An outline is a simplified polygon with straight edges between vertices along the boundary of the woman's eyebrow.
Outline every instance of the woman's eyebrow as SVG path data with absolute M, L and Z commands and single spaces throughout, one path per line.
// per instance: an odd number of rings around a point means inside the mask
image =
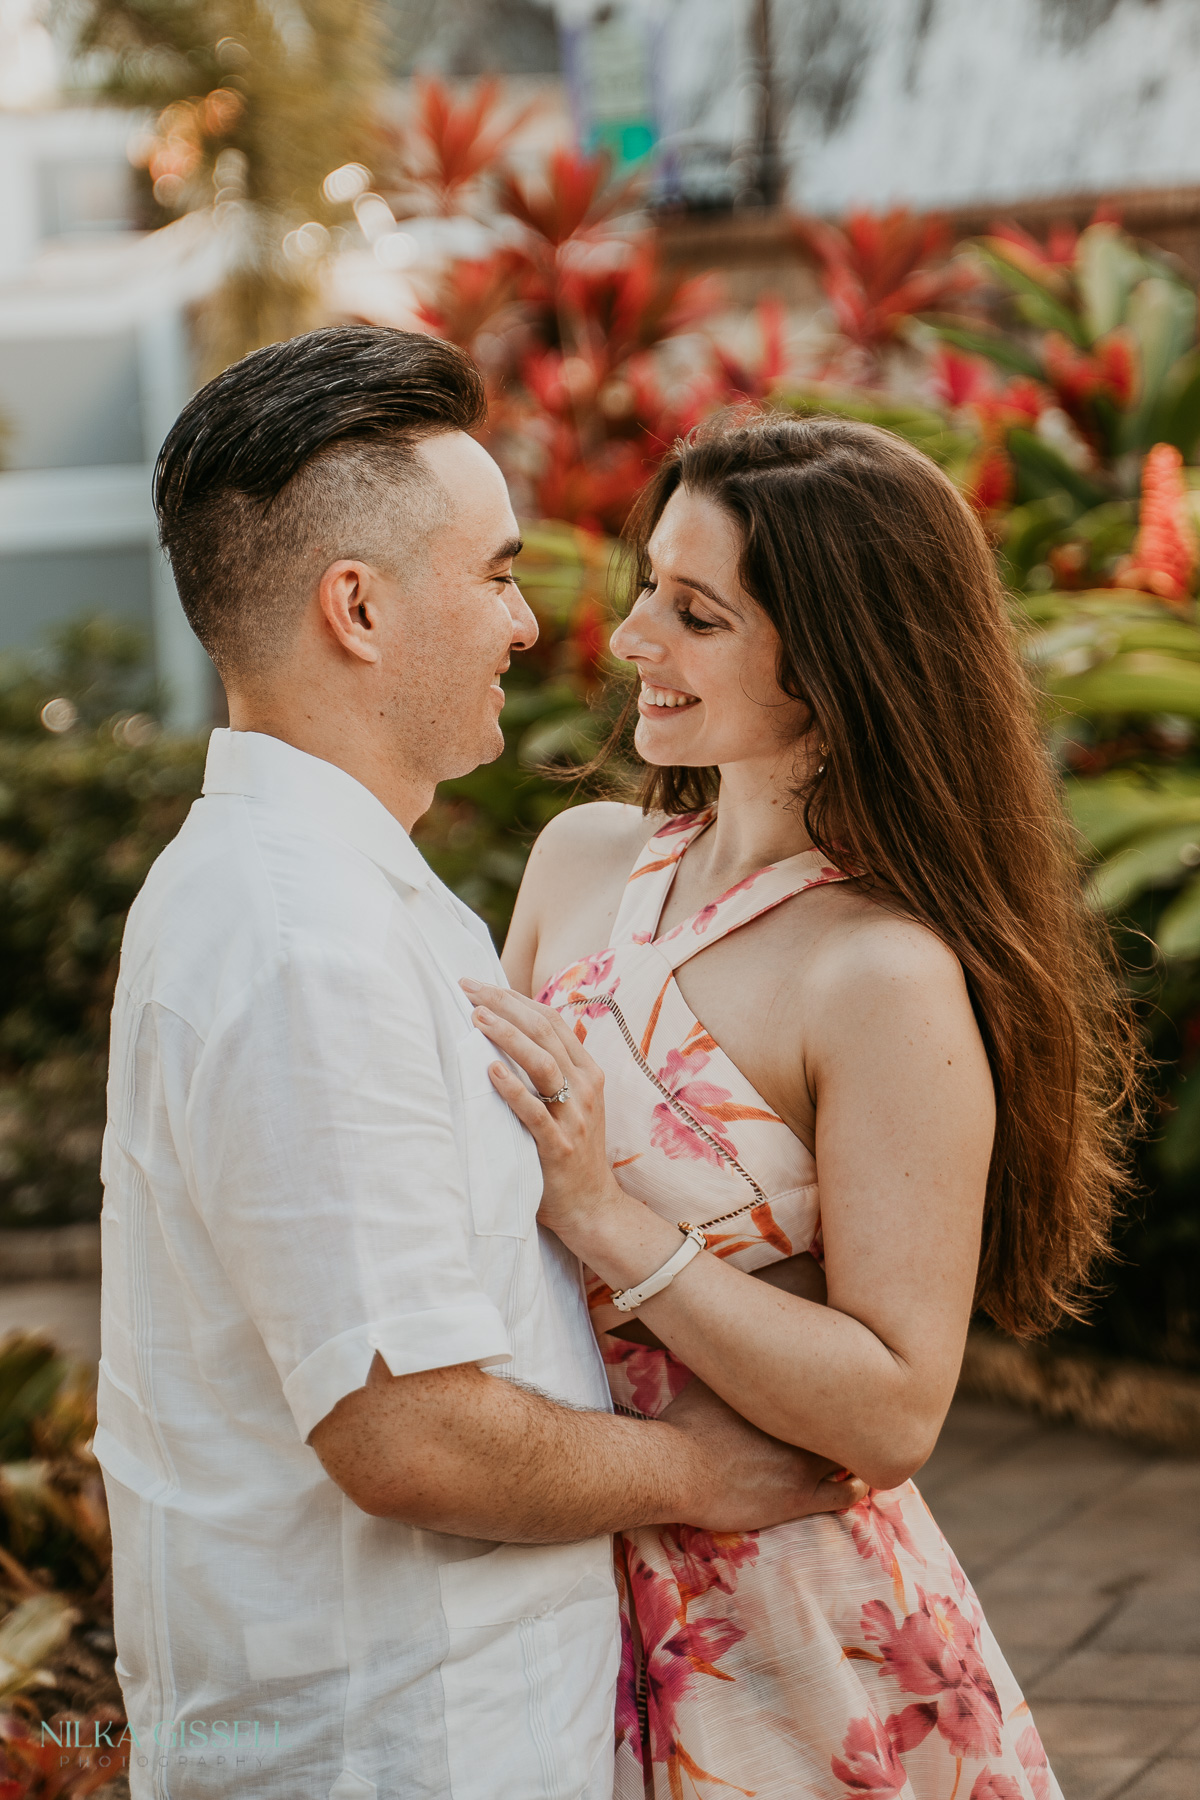
M 691 588 L 700 593 L 738 618 L 743 616 L 740 608 L 703 581 L 683 575 L 675 577 L 677 584 Z

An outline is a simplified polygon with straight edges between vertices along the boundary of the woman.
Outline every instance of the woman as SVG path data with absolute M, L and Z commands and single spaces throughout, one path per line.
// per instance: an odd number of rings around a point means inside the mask
M 773 418 L 707 430 L 673 449 L 649 486 L 631 527 L 640 591 L 611 644 L 640 674 L 636 747 L 647 768 L 642 808 L 604 803 L 567 811 L 545 830 L 530 861 L 505 957 L 515 993 L 471 988 L 481 1029 L 527 1073 L 540 1100 L 501 1062 L 492 1080 L 537 1139 L 546 1181 L 542 1217 L 581 1258 L 615 1401 L 655 1416 L 693 1375 L 764 1430 L 852 1468 L 873 1491 L 849 1512 L 724 1538 L 682 1526 L 631 1531 L 617 1541 L 628 1637 L 618 1716 L 618 1800 L 643 1795 L 872 1796 L 874 1800 L 1051 1800 L 1059 1794 L 1031 1718 L 961 1569 L 909 1479 L 933 1448 L 955 1385 L 972 1308 L 1025 1335 L 1077 1311 L 1090 1264 L 1104 1245 L 1118 1163 L 1115 1117 L 1132 1084 L 1133 1044 L 1111 968 L 1082 909 L 1071 851 L 982 530 L 935 465 L 889 434 L 847 421 Z

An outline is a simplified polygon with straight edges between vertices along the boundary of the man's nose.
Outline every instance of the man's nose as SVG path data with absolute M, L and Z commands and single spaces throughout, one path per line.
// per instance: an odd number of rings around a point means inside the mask
M 512 620 L 512 630 L 511 645 L 515 650 L 529 650 L 537 641 L 540 632 L 537 619 L 518 588 L 514 586 L 510 590 L 511 599 L 510 608 Z

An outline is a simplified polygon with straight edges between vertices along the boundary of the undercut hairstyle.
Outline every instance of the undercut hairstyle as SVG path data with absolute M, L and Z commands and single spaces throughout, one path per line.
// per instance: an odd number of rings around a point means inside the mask
M 285 653 L 321 573 L 336 560 L 365 560 L 394 576 L 397 553 L 416 555 L 446 511 L 445 492 L 414 452 L 422 440 L 445 432 L 477 430 L 486 417 L 485 385 L 467 353 L 439 338 L 377 326 L 330 327 L 255 351 L 216 376 L 187 403 L 164 443 L 155 470 L 153 491 L 161 544 L 169 558 L 184 613 L 222 676 L 246 679 L 265 671 Z
M 1108 1248 L 1115 1195 L 1128 1186 L 1128 1143 L 1140 1120 L 1145 1064 L 1107 927 L 1086 904 L 1080 861 L 1040 728 L 1038 699 L 1024 670 L 988 541 L 954 484 L 931 460 L 887 430 L 841 418 L 776 416 L 710 422 L 671 448 L 642 494 L 626 527 L 634 594 L 648 583 L 650 537 L 673 493 L 705 496 L 725 512 L 741 536 L 740 580 L 779 634 L 777 681 L 808 710 L 822 762 L 794 791 L 811 842 L 883 905 L 926 925 L 959 959 L 990 1063 L 997 1113 L 975 1303 L 1006 1331 L 1027 1338 L 1082 1314 L 1095 1267 Z M 644 809 L 686 814 L 717 797 L 717 769 L 645 766 L 639 796 Z M 620 744 L 636 688 L 608 746 L 590 766 L 596 772 Z

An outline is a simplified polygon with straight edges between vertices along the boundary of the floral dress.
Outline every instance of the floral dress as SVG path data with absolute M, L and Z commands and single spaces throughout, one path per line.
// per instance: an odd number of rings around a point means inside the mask
M 1033 1720 L 958 1562 L 911 1481 L 891 1491 L 875 1491 L 845 1514 L 818 1516 L 747 1534 L 716 1534 L 686 1525 L 641 1528 L 616 1540 L 625 1642 L 618 1696 L 615 1800 L 713 1800 L 732 1793 L 767 1800 L 1062 1800 Z M 538 996 L 569 1019 L 605 1072 L 609 1156 L 622 1187 L 673 1222 L 723 1220 L 708 1233 L 710 1248 L 747 1272 L 805 1250 L 820 1256 L 820 1213 L 815 1158 L 752 1088 L 685 1004 L 673 973 L 689 957 L 779 903 L 811 887 L 846 878 L 813 851 L 769 865 L 660 937 L 657 925 L 679 861 L 715 815 L 713 808 L 673 819 L 648 842 L 632 872 L 608 948 L 560 972 Z M 691 1379 L 689 1370 L 668 1352 L 629 1344 L 598 1327 L 618 1322 L 607 1287 L 592 1277 L 588 1292 L 615 1402 L 653 1417 Z

